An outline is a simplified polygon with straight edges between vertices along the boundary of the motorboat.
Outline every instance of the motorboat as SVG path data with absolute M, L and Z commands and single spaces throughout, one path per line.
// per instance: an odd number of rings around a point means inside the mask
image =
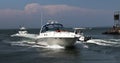
M 78 34 L 77 36 L 75 32 L 72 32 L 64 29 L 66 28 L 61 24 L 57 22 L 53 21 L 52 21 L 50 22 L 49 22 L 43 26 L 42 27 L 40 31 L 40 33 L 37 37 L 38 41 L 37 39 L 38 43 L 41 42 L 46 42 L 48 46 L 49 45 L 57 45 L 67 47 L 75 46 L 74 45 L 78 38 Z M 79 36 L 80 38 L 80 33 Z
M 85 42 L 91 39 L 91 37 L 89 36 L 84 36 L 82 31 L 80 30 L 85 30 L 85 28 L 74 28 L 77 39 L 78 37 L 78 41 L 80 41 Z
M 21 37 L 26 38 L 35 39 L 37 35 L 38 34 L 32 34 L 28 33 L 28 32 L 25 27 L 21 27 L 19 31 L 17 31 L 19 32 L 10 36 L 13 37 Z

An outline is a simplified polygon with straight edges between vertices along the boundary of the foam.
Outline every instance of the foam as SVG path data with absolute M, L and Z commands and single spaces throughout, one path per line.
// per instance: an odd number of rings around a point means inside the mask
M 52 46 L 49 45 L 45 47 L 47 48 L 58 49 L 63 49 L 65 48 L 59 45 L 50 45 Z
M 85 48 L 89 48 L 89 46 L 85 44 L 83 43 L 85 42 L 77 41 L 76 44 L 78 44 L 82 47 Z
M 12 46 L 24 46 L 35 47 L 40 48 L 38 47 L 43 48 L 58 49 L 63 49 L 65 48 L 59 45 L 49 45 L 45 42 L 37 42 L 39 43 L 27 41 L 23 40 L 25 41 L 17 41 L 13 42 L 15 41 L 10 42 Z
M 87 43 L 93 43 L 98 45 L 107 46 L 119 47 L 120 46 L 120 42 L 119 44 L 120 40 L 116 39 L 90 39 L 92 40 L 88 40 Z

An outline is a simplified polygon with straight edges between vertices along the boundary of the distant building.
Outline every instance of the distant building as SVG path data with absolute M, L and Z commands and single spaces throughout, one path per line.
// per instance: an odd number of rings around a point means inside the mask
M 114 23 L 113 27 L 109 30 L 105 32 L 102 33 L 104 34 L 111 34 L 115 35 L 116 34 L 120 34 L 120 11 L 116 11 L 115 13 L 114 11 Z

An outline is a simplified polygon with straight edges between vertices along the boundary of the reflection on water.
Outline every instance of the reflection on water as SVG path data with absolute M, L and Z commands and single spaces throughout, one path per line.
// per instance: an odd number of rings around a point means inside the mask
M 60 58 L 65 57 L 75 57 L 79 55 L 79 51 L 76 49 L 75 48 L 71 49 L 44 49 L 38 48 L 35 50 L 40 51 L 40 56 L 49 57 L 62 57 Z M 42 52 L 42 53 L 41 54 L 41 52 Z M 44 52 L 44 53 L 43 54 L 43 52 Z
M 31 55 L 33 56 L 30 56 L 34 59 L 31 59 L 34 61 L 28 63 L 34 63 L 32 62 L 37 63 L 73 63 L 77 61 L 79 61 L 77 60 L 81 58 L 79 58 L 80 54 L 79 56 L 79 50 L 75 49 L 50 49 L 38 48 L 34 48 L 34 51 L 35 49 L 37 53 Z M 30 58 L 31 57 L 29 57 L 29 58 Z M 31 61 L 31 60 L 30 59 L 30 61 Z

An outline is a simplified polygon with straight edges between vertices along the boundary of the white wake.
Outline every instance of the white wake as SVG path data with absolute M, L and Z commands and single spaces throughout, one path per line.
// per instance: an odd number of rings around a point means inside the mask
M 23 40 L 25 41 L 14 41 L 16 42 L 12 41 L 10 42 L 12 46 L 24 46 L 35 47 L 39 48 L 38 47 L 42 48 L 46 48 L 57 49 L 63 49 L 65 48 L 59 45 L 49 45 L 45 42 L 39 42 L 39 43 L 27 41 Z
M 89 40 L 85 43 L 93 43 L 99 45 L 105 46 L 109 46 L 120 47 L 120 39 L 92 39 L 90 40 Z

